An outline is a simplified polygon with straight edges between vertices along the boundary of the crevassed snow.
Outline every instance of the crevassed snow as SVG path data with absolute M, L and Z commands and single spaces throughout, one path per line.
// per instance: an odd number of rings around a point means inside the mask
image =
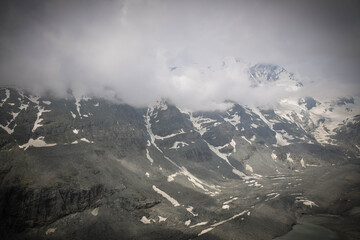
M 185 142 L 179 141 L 175 141 L 177 142 L 174 142 L 173 146 L 168 149 L 175 149 L 176 150 L 180 148 L 181 147 L 182 147 L 190 145 Z
M 319 104 L 318 104 L 310 110 L 306 109 L 305 105 L 299 105 L 297 99 L 281 99 L 279 106 L 275 110 L 276 114 L 283 117 L 288 117 L 288 120 L 295 123 L 304 129 L 308 129 L 312 130 L 312 134 L 319 143 L 323 145 L 326 144 L 334 144 L 330 136 L 336 133 L 335 129 L 340 125 L 352 120 L 353 116 L 357 115 L 360 111 L 359 98 L 355 96 L 354 100 L 354 104 L 339 105 L 334 101 L 323 101 Z M 294 115 L 299 117 L 300 121 L 299 123 L 294 120 L 290 115 Z M 306 113 L 306 117 L 304 119 L 304 113 Z
M 41 117 L 42 113 L 49 112 L 52 110 L 45 110 L 45 108 L 38 106 L 37 107 L 38 109 L 37 118 L 34 124 L 32 131 L 33 132 L 39 127 L 44 126 L 40 123 L 44 120 Z
M 48 144 L 44 141 L 44 137 L 42 136 L 41 136 L 36 139 L 35 140 L 31 138 L 29 139 L 28 143 L 24 144 L 18 147 L 23 148 L 25 149 L 23 150 L 27 150 L 30 147 L 49 147 L 57 145 L 56 143 Z
M 79 132 L 79 130 L 77 129 L 73 129 L 73 133 L 76 134 L 80 133 Z
M 4 100 L 3 98 L 0 104 L 0 107 L 2 107 L 5 102 L 10 98 L 10 91 L 7 89 L 5 89 L 5 94 L 6 96 Z
M 163 191 L 159 189 L 154 185 L 152 187 L 155 192 L 156 192 L 165 198 L 175 207 L 181 206 L 180 205 L 177 200 L 176 200 Z
M 151 157 L 149 153 L 149 151 L 150 150 L 146 149 L 146 156 L 148 160 L 149 160 L 152 165 L 154 161 Z
M 203 222 L 201 222 L 191 226 L 189 227 L 192 228 L 205 225 L 209 222 L 207 221 Z

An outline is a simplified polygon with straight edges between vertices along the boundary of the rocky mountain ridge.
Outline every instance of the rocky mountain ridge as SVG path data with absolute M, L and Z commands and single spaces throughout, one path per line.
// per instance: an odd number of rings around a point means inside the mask
M 75 229 L 58 231 L 68 222 L 89 220 L 95 227 L 97 233 L 104 231 L 104 224 L 121 215 L 132 223 L 134 227 L 112 227 L 106 231 L 116 236 L 121 233 L 127 238 L 144 236 L 150 227 L 161 238 L 176 237 L 180 239 L 197 236 L 218 239 L 239 232 L 234 230 L 225 235 L 222 229 L 226 229 L 225 223 L 235 220 L 246 221 L 257 202 L 262 204 L 280 199 L 284 213 L 297 206 L 305 212 L 312 211 L 322 205 L 305 194 L 304 190 L 296 197 L 279 192 L 299 187 L 307 168 L 330 167 L 356 161 L 359 155 L 359 139 L 350 137 L 360 127 L 357 113 L 358 99 L 344 99 L 329 103 L 312 102 L 308 99 L 281 102 L 277 108 L 271 109 L 244 106 L 234 103 L 226 111 L 204 112 L 188 112 L 162 101 L 149 108 L 138 109 L 124 104 L 115 104 L 102 99 L 81 98 L 57 99 L 36 97 L 16 89 L 0 89 L 1 105 L 1 196 L 1 206 L 3 214 L 2 235 L 5 239 L 11 237 L 38 237 L 42 235 L 54 239 L 74 234 L 80 239 L 90 235 L 90 227 L 85 223 L 89 232 L 74 233 Z M 287 230 L 296 219 L 294 210 L 287 220 L 273 220 L 279 226 L 275 232 L 270 228 L 262 233 L 267 239 Z M 279 187 L 273 183 L 286 179 L 290 185 Z M 101 220 L 94 221 L 100 213 L 104 214 Z M 244 202 L 242 197 L 254 199 Z M 256 235 L 244 239 L 258 239 Z M 250 228 L 255 227 L 251 224 L 246 226 Z

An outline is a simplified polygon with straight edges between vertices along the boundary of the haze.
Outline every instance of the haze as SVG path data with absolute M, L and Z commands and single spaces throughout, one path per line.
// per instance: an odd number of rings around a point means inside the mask
M 69 1 L 59 0 L 13 1 L 1 1 L 0 24 L 0 85 L 20 87 L 39 94 L 49 91 L 59 97 L 64 96 L 69 88 L 76 96 L 89 95 L 111 99 L 119 99 L 134 106 L 144 106 L 163 96 L 181 107 L 196 109 L 219 108 L 224 100 L 230 99 L 245 104 L 264 104 L 292 94 L 280 88 L 256 89 L 249 87 L 247 67 L 260 62 L 277 64 L 296 74 L 305 86 L 297 95 L 302 96 L 309 95 L 321 98 L 355 95 L 359 94 L 360 30 L 359 1 L 232 1 L 108 1 L 83 0 Z

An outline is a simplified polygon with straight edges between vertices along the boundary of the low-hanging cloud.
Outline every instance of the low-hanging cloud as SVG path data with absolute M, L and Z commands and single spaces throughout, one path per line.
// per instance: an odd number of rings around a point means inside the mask
M 278 64 L 297 74 L 306 86 L 296 94 L 327 97 L 340 95 L 359 94 L 358 86 L 360 47 L 359 17 L 353 9 L 359 4 L 355 1 L 345 1 L 341 3 L 302 1 L 216 1 L 128 1 L 108 0 L 104 1 L 86 0 L 67 1 L 63 0 L 10 1 L 1 3 L 0 48 L 0 82 L 5 85 L 14 85 L 38 93 L 50 90 L 58 96 L 64 96 L 69 88 L 77 95 L 89 94 L 110 99 L 119 99 L 135 106 L 144 106 L 161 97 L 167 98 L 181 107 L 197 109 L 220 108 L 224 100 L 232 100 L 245 104 L 264 104 L 293 94 L 280 87 L 251 88 L 247 71 L 251 64 L 265 62 Z M 234 62 L 234 57 L 241 60 Z

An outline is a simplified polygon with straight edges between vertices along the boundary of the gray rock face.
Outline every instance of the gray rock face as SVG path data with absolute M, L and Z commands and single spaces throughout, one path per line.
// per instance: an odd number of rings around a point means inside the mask
M 0 91 L 0 239 L 88 239 L 93 238 L 102 239 L 228 239 L 240 237 L 244 239 L 271 239 L 288 231 L 301 214 L 327 213 L 327 206 L 338 204 L 340 196 L 324 200 L 324 193 L 318 192 L 313 183 L 319 179 L 325 185 L 337 174 L 348 181 L 333 182 L 333 187 L 340 195 L 360 183 L 359 173 L 358 162 L 360 153 L 358 98 L 348 99 L 327 103 L 308 98 L 267 109 L 230 103 L 231 107 L 223 111 L 205 112 L 185 112 L 163 100 L 148 108 L 137 108 L 124 104 L 118 104 L 95 98 L 76 98 L 70 95 L 65 99 L 55 99 L 48 97 L 36 97 L 16 89 L 2 89 Z M 278 81 L 276 74 L 283 74 L 283 70 L 277 67 L 260 65 L 253 68 L 269 81 Z M 359 201 L 360 197 L 356 194 L 349 196 L 353 202 L 342 210 L 346 211 Z M 349 114 L 342 120 L 338 120 L 339 112 Z

